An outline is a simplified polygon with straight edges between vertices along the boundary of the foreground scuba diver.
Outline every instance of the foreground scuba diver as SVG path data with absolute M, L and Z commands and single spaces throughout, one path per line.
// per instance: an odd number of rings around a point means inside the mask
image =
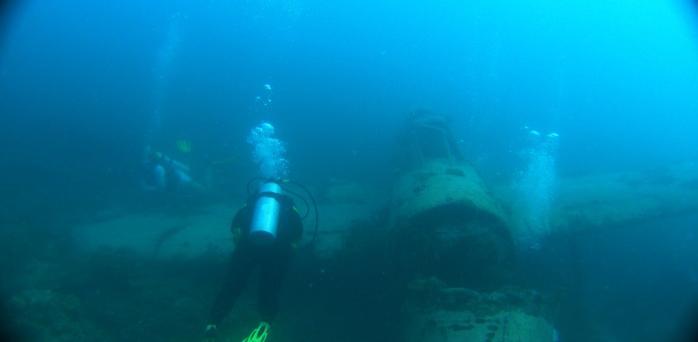
M 237 211 L 231 227 L 236 246 L 223 286 L 215 301 L 211 311 L 205 333 L 208 341 L 215 341 L 217 333 L 217 326 L 232 308 L 236 299 L 240 296 L 253 271 L 259 270 L 258 308 L 261 322 L 243 342 L 260 342 L 265 341 L 270 331 L 271 324 L 278 311 L 278 299 L 282 282 L 297 243 L 301 239 L 303 228 L 302 219 L 293 205 L 293 200 L 286 195 L 282 194 L 280 185 L 272 181 L 262 183 L 257 194 L 248 199 L 246 205 Z

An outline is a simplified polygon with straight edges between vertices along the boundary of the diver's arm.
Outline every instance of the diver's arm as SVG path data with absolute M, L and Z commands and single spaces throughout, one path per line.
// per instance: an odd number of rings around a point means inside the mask
M 289 213 L 288 215 L 290 235 L 293 246 L 296 247 L 300 242 L 302 238 L 303 232 L 303 220 L 294 205 L 289 209 Z
M 178 161 L 173 159 L 170 159 L 170 164 L 171 162 L 172 167 L 181 172 L 188 174 L 190 173 L 190 167 L 181 162 Z
M 231 232 L 233 235 L 233 240 L 236 245 L 238 244 L 242 236 L 245 226 L 246 216 L 248 216 L 247 212 L 249 211 L 247 205 L 245 205 L 237 211 L 232 221 L 231 226 Z

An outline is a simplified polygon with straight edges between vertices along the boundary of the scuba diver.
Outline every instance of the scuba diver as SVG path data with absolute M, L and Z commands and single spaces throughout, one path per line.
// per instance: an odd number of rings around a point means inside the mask
M 217 334 L 217 327 L 232 308 L 236 300 L 242 293 L 254 270 L 259 270 L 258 308 L 261 322 L 243 342 L 262 342 L 266 340 L 271 328 L 271 324 L 278 311 L 279 294 L 284 276 L 288 268 L 295 249 L 302 236 L 303 230 L 302 219 L 289 196 L 282 193 L 281 185 L 275 181 L 264 181 L 256 194 L 250 197 L 245 205 L 235 214 L 231 227 L 235 244 L 228 272 L 221 290 L 214 302 L 205 331 L 205 336 L 208 341 L 214 341 Z
M 258 310 L 261 322 L 243 342 L 264 342 L 268 337 L 272 323 L 278 311 L 279 294 L 284 277 L 303 234 L 303 219 L 310 213 L 310 209 L 302 215 L 296 210 L 292 196 L 302 201 L 305 207 L 309 208 L 307 200 L 289 187 L 294 186 L 304 191 L 313 204 L 315 215 L 315 228 L 313 243 L 317 235 L 318 220 L 316 203 L 310 192 L 299 183 L 287 180 L 288 162 L 285 158 L 285 144 L 274 136 L 274 128 L 269 122 L 264 122 L 251 130 L 247 140 L 252 145 L 253 159 L 259 168 L 259 176 L 248 183 L 248 199 L 246 205 L 237 211 L 231 225 L 235 245 L 228 272 L 225 278 L 223 286 L 213 304 L 205 330 L 206 341 L 215 341 L 219 324 L 232 308 L 236 300 L 242 293 L 254 270 L 259 272 Z M 251 184 L 256 184 L 256 191 L 251 191 Z
M 149 146 L 146 150 L 144 164 L 144 177 L 142 183 L 143 189 L 147 191 L 160 192 L 175 192 L 196 186 L 190 175 L 190 170 L 188 166 L 178 161 L 173 159 L 162 153 L 153 151 Z

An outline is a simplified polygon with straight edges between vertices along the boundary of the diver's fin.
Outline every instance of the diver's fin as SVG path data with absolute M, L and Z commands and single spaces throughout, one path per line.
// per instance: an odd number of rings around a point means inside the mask
M 249 336 L 245 338 L 242 342 L 266 342 L 267 338 L 270 331 L 270 324 L 266 322 L 260 322 L 260 324 L 251 332 Z

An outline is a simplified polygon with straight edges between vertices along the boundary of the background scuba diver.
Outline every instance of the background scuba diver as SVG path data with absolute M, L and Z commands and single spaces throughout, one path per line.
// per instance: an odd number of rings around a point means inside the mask
M 147 191 L 162 192 L 174 192 L 181 191 L 188 188 L 192 188 L 197 187 L 190 175 L 190 170 L 188 166 L 161 153 L 153 151 L 149 146 L 146 150 L 146 155 L 144 163 L 144 177 L 142 185 L 143 189 Z
M 206 328 L 206 336 L 210 338 L 215 337 L 217 326 L 232 308 L 236 300 L 240 296 L 253 272 L 258 269 L 259 273 L 258 307 L 261 323 L 245 341 L 264 341 L 269 330 L 270 326 L 278 311 L 279 294 L 282 282 L 291 260 L 297 242 L 301 239 L 303 230 L 302 219 L 293 205 L 292 199 L 284 194 L 275 197 L 280 205 L 276 238 L 262 243 L 255 240 L 250 233 L 256 203 L 262 193 L 260 192 L 248 200 L 246 205 L 237 212 L 233 220 L 231 227 L 236 247 L 232 256 L 229 269 L 220 292 L 216 298 L 210 314 L 208 324 Z

